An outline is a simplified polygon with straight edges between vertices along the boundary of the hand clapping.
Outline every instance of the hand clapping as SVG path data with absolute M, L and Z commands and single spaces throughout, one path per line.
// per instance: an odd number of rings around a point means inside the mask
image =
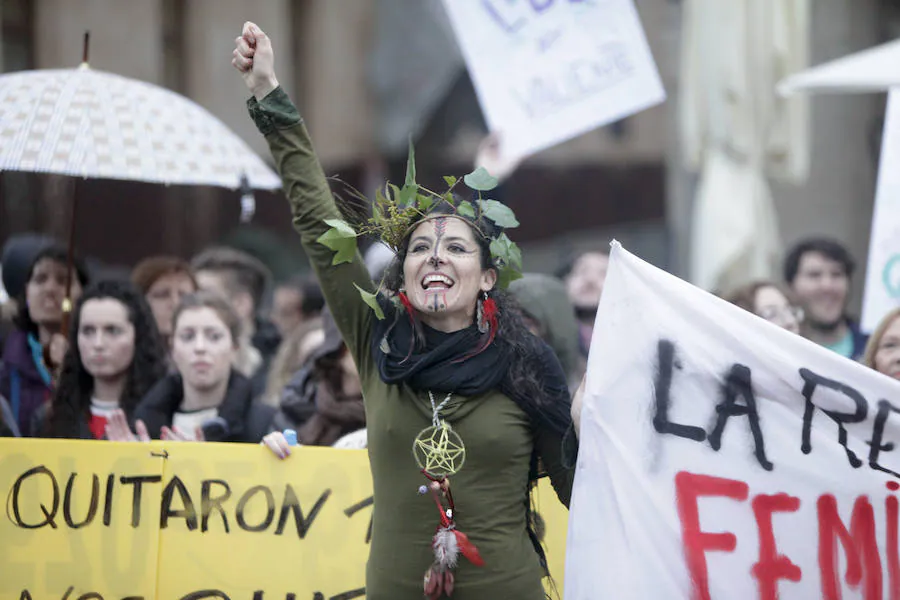
M 109 441 L 128 442 L 147 442 L 152 441 L 145 425 L 142 420 L 137 420 L 135 424 L 136 434 L 131 431 L 124 413 L 122 410 L 117 410 L 112 413 L 106 426 L 106 436 Z

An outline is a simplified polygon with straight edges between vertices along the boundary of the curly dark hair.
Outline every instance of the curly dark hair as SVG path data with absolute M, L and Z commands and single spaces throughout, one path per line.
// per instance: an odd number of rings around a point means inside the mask
M 525 395 L 534 399 L 540 404 L 550 402 L 538 377 L 543 371 L 543 365 L 535 364 L 535 359 L 541 355 L 538 346 L 541 342 L 528 328 L 524 320 L 522 310 L 514 297 L 496 288 L 489 293 L 498 307 L 498 330 L 493 343 L 502 345 L 512 358 L 508 378 L 511 383 Z M 436 205 L 428 211 L 428 218 L 436 218 L 442 215 L 451 215 L 462 220 L 470 226 L 479 249 L 482 270 L 494 268 L 489 242 L 503 231 L 491 221 L 480 215 L 476 220 L 460 217 L 452 205 L 444 201 Z M 398 294 L 403 287 L 403 265 L 407 255 L 412 234 L 416 224 L 412 224 L 400 247 L 396 256 L 385 273 L 384 287 L 392 295 Z M 420 323 L 416 320 L 416 344 L 424 345 L 424 335 Z
M 41 261 L 50 260 L 66 267 L 68 263 L 68 252 L 62 245 L 54 244 L 44 248 L 36 254 L 30 265 L 25 279 L 26 283 L 20 295 L 16 300 L 19 308 L 14 323 L 17 329 L 30 333 L 37 333 L 39 326 L 32 320 L 27 306 L 26 295 L 27 284 L 31 281 L 36 267 Z M 73 261 L 74 275 L 83 289 L 89 282 L 89 275 L 85 263 L 76 256 Z
M 72 313 L 72 320 L 68 337 L 69 349 L 63 362 L 62 371 L 54 394 L 48 434 L 52 437 L 77 438 L 85 422 L 90 416 L 90 406 L 93 387 L 93 377 L 86 371 L 82 362 L 78 345 L 78 333 L 80 326 L 82 309 L 87 301 L 98 299 L 114 299 L 126 307 L 129 319 L 135 330 L 135 342 L 134 357 L 127 371 L 127 383 L 119 403 L 130 422 L 137 404 L 155 383 L 165 376 L 167 368 L 167 354 L 150 308 L 143 295 L 134 285 L 126 281 L 109 280 L 98 282 L 85 290 Z

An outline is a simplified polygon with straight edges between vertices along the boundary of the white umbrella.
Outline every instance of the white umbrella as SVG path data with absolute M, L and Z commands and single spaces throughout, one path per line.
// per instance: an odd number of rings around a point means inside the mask
M 191 100 L 158 86 L 113 74 L 94 70 L 84 65 L 77 69 L 24 71 L 0 76 L 0 171 L 10 170 L 61 174 L 79 177 L 133 180 L 166 184 L 208 185 L 237 189 L 245 172 L 251 188 L 274 189 L 282 186 L 279 178 L 250 147 L 213 115 Z
M 805 70 L 785 78 L 778 83 L 777 89 L 780 94 L 785 95 L 803 91 L 828 92 L 881 92 L 900 85 L 900 40 L 898 40 L 843 57 L 839 59 Z
M 163 88 L 144 82 L 90 69 L 87 61 L 89 36 L 86 31 L 82 64 L 76 69 L 23 71 L 0 76 L 0 171 L 23 171 L 67 175 L 79 178 L 99 178 L 190 185 L 209 185 L 242 190 L 242 216 L 252 213 L 252 189 L 274 189 L 282 187 L 280 179 L 243 141 L 208 111 L 186 98 Z M 71 304 L 70 299 L 77 199 L 74 194 L 69 236 L 69 271 L 64 309 L 63 332 L 66 327 Z

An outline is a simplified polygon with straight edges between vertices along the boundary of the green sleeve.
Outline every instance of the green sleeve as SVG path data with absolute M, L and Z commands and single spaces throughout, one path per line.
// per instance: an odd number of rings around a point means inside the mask
M 248 102 L 248 109 L 258 128 L 267 141 L 291 208 L 293 226 L 300 235 L 302 243 L 318 278 L 326 300 L 345 342 L 350 350 L 361 373 L 370 366 L 370 338 L 374 313 L 362 300 L 354 284 L 369 292 L 374 291 L 374 287 L 358 251 L 351 262 L 333 266 L 334 251 L 315 241 L 330 228 L 325 220 L 342 218 L 300 114 L 285 91 L 280 86 L 258 102 L 253 97 Z

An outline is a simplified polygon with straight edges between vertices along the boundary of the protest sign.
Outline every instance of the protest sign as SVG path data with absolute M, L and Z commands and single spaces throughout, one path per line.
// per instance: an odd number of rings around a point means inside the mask
M 371 478 L 366 451 L 305 447 L 296 450 L 288 461 L 280 461 L 259 445 L 176 443 L 125 444 L 112 442 L 1 439 L 0 444 L 0 487 L 7 495 L 7 517 L 0 520 L 0 600 L 125 600 L 348 600 L 365 597 L 365 573 L 373 505 Z M 561 589 L 567 514 L 545 479 L 538 487 L 537 503 L 546 531 L 544 539 L 551 571 Z
M 162 480 L 164 461 L 150 455 L 149 448 L 135 444 L 110 446 L 105 444 L 51 440 L 38 441 L 0 438 L 0 480 L 5 501 L 5 518 L 0 520 L 0 600 L 60 600 L 71 585 L 73 591 L 66 600 L 74 600 L 91 591 L 102 591 L 104 598 L 156 597 L 160 502 L 149 501 L 154 492 L 149 482 Z
M 444 4 L 458 40 L 490 131 L 501 133 L 503 154 L 511 158 L 527 156 L 603 125 L 662 102 L 665 94 L 632 0 L 551 0 L 511 2 L 503 0 L 445 0 Z
M 614 243 L 590 352 L 566 559 L 566 600 L 584 600 L 605 597 L 621 600 L 654 599 L 875 599 L 900 597 L 900 559 L 898 549 L 900 438 L 900 383 L 784 330 L 645 263 Z
M 894 88 L 889 92 L 884 123 L 879 169 L 872 223 L 861 325 L 863 330 L 870 333 L 874 330 L 883 316 L 893 308 L 900 306 L 900 168 L 900 88 Z

